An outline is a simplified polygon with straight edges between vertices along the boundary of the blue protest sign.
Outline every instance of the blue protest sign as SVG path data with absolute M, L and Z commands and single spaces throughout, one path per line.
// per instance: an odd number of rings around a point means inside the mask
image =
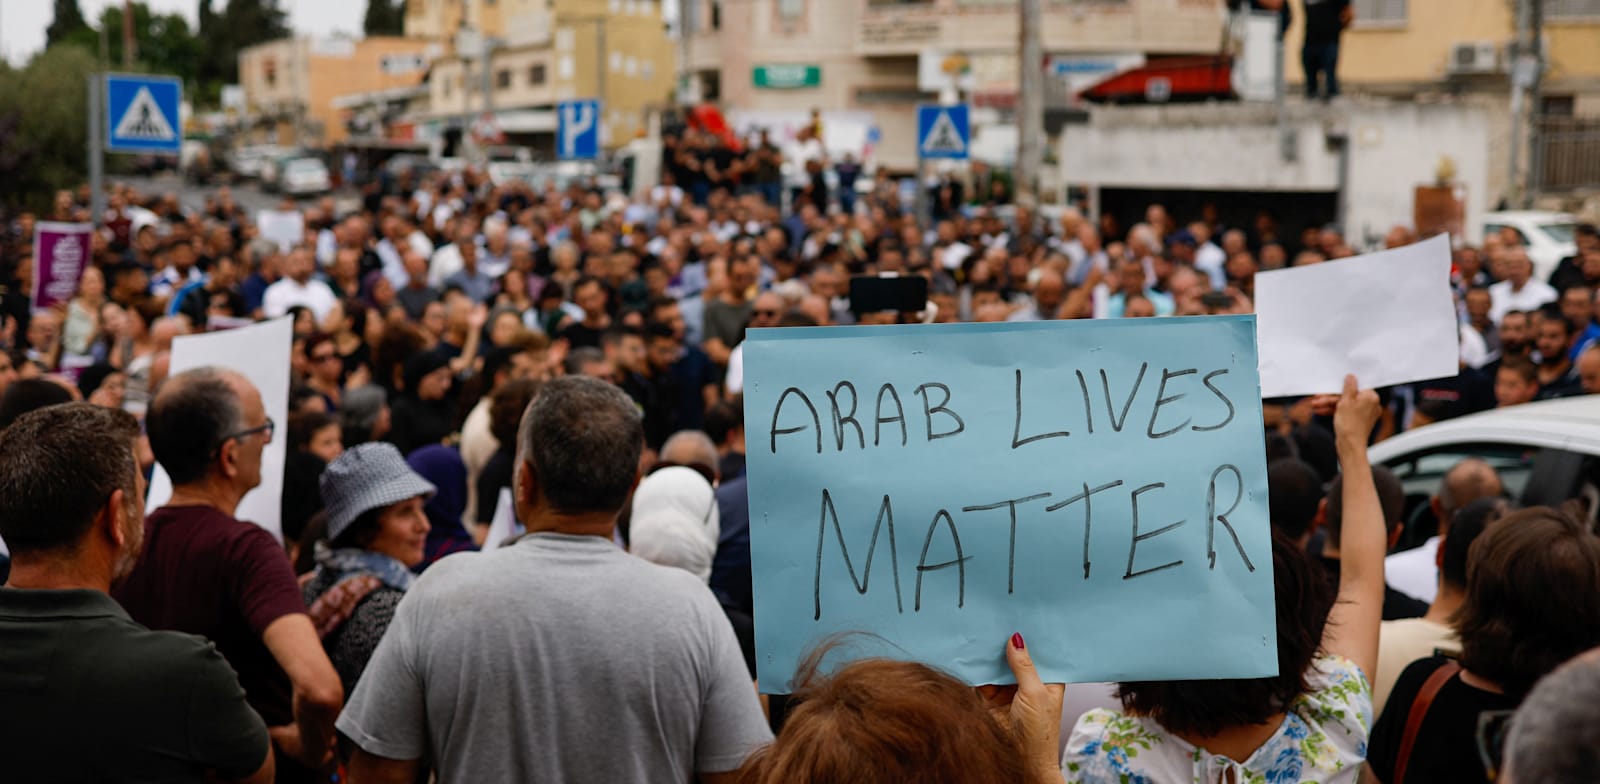
M 923 660 L 974 684 L 1011 682 L 1002 647 L 1012 632 L 1021 632 L 1045 680 L 1086 681 L 1262 677 L 1277 673 L 1273 580 L 1254 318 L 1244 317 L 752 330 L 745 345 L 745 400 L 758 675 L 763 692 L 787 693 L 799 660 L 818 643 L 838 633 L 860 631 L 877 636 L 851 644 L 851 654 Z
M 179 107 L 182 99 L 182 81 L 173 77 L 134 75 L 106 75 L 105 82 L 107 132 L 106 149 L 111 152 L 176 154 L 180 152 L 182 139 Z
M 593 160 L 599 156 L 600 143 L 601 101 L 594 99 L 559 102 L 558 107 L 558 133 L 557 137 L 558 157 L 563 160 Z
M 968 107 L 964 105 L 943 106 L 937 105 L 919 105 L 918 110 L 918 154 L 922 159 L 942 159 L 963 160 L 968 158 L 971 137 Z

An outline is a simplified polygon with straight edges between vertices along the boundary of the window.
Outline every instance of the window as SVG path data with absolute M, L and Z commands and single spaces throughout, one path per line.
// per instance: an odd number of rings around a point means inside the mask
M 546 65 L 541 63 L 533 65 L 529 68 L 528 79 L 530 85 L 535 86 L 543 85 L 547 80 Z
M 507 68 L 496 71 L 495 78 L 496 89 L 508 89 L 511 85 L 511 71 Z
M 1545 0 L 1544 12 L 1547 20 L 1564 20 L 1579 19 L 1600 20 L 1600 0 Z
M 710 5 L 710 27 L 714 30 L 720 30 L 721 24 L 721 0 L 711 0 Z
M 1397 25 L 1406 23 L 1408 16 L 1408 0 L 1353 0 L 1355 24 Z
M 786 19 L 795 19 L 803 16 L 804 10 L 805 0 L 778 0 L 778 13 L 781 18 Z

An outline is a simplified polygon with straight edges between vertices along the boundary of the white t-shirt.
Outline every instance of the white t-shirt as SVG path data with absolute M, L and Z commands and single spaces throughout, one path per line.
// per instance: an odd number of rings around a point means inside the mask
M 319 324 L 324 320 L 338 301 L 332 290 L 320 280 L 312 279 L 305 284 L 301 284 L 289 278 L 283 278 L 268 287 L 264 292 L 262 308 L 264 315 L 269 319 L 284 316 L 292 306 L 304 306 L 310 309 Z
M 1395 590 L 1431 604 L 1437 595 L 1438 579 L 1437 555 L 1442 538 L 1435 536 L 1425 541 L 1421 546 L 1386 556 L 1384 564 L 1386 583 Z
M 1498 326 L 1506 313 L 1513 310 L 1524 311 L 1533 311 L 1545 304 L 1555 301 L 1558 297 L 1557 293 L 1549 284 L 1531 278 L 1520 290 L 1514 290 L 1510 280 L 1501 281 L 1490 286 L 1489 291 L 1491 299 L 1490 319 Z
M 743 341 L 733 348 L 730 352 L 725 379 L 725 385 L 726 393 L 731 396 L 741 394 L 743 386 Z

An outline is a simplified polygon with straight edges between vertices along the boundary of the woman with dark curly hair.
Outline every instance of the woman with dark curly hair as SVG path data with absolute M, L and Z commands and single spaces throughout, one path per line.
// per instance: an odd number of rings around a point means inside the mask
M 1366 450 L 1368 435 L 1379 417 L 1380 405 L 1375 391 L 1357 391 L 1355 378 L 1347 377 L 1342 397 L 1323 396 L 1314 403 L 1322 412 L 1333 407 L 1335 438 L 1342 470 L 1343 534 L 1337 602 L 1324 578 L 1306 554 L 1280 535 L 1273 535 L 1273 558 L 1277 627 L 1278 675 L 1265 678 L 1121 683 L 1118 688 L 1122 711 L 1093 710 L 1081 716 L 1066 746 L 1062 767 L 1067 781 L 1118 784 L 1184 782 L 1227 784 L 1330 782 L 1353 784 L 1359 775 L 1372 722 L 1372 693 L 1368 676 L 1375 668 L 1384 586 L 1385 523 Z

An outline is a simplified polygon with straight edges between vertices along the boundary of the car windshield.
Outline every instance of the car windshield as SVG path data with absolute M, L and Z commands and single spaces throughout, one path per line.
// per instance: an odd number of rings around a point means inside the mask
M 285 170 L 300 173 L 309 173 L 314 172 L 322 168 L 320 162 L 308 159 L 302 159 L 289 162 Z
M 1575 223 L 1551 223 L 1549 224 L 1540 224 L 1537 228 L 1556 243 L 1563 244 L 1573 243 L 1575 236 Z

